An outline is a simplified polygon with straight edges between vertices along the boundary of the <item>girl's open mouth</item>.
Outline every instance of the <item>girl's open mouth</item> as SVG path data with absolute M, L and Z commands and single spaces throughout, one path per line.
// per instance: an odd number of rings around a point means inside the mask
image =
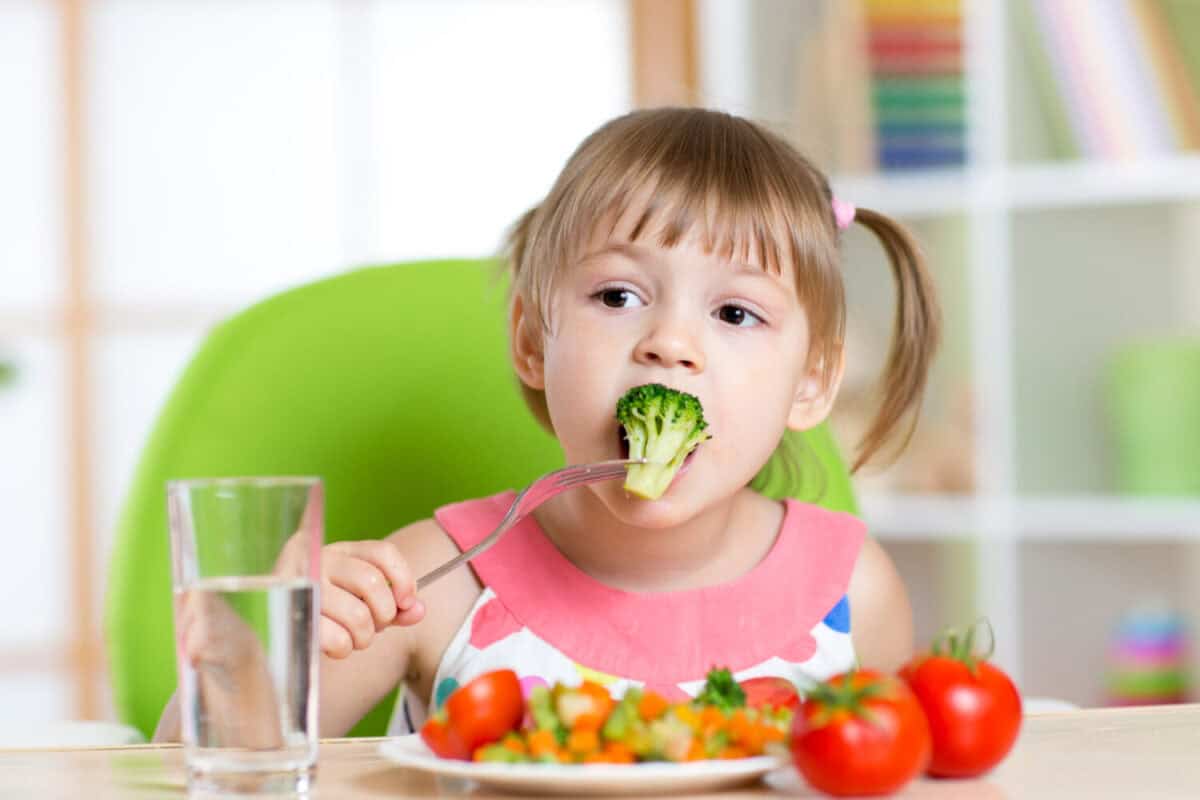
M 630 450 L 629 443 L 626 437 L 626 432 L 623 425 L 617 425 L 617 432 L 618 440 L 620 451 L 620 457 L 626 459 L 630 458 Z M 698 445 L 686 456 L 679 469 L 679 475 L 687 470 L 702 445 Z

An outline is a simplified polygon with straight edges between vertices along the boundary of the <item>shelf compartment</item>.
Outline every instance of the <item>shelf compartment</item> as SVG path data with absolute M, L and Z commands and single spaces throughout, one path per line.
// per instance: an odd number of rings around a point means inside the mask
M 1177 202 L 1200 200 L 1200 156 L 1181 155 L 1174 157 L 1124 162 L 1085 161 L 1014 166 L 1008 172 L 1007 203 L 1017 210 Z
M 1152 540 L 1163 541 L 1200 541 L 1200 499 L 1145 498 L 1110 495 L 1075 494 L 1021 497 L 999 502 L 1010 503 L 1016 538 L 1023 540 L 1106 541 Z M 991 507 L 987 498 L 971 495 L 938 495 L 863 493 L 859 499 L 862 514 L 872 534 L 891 541 L 955 540 L 972 537 Z

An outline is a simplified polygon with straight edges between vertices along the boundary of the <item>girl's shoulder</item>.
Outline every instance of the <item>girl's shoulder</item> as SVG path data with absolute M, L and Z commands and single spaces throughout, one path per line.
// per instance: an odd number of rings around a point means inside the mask
M 831 547 L 856 557 L 867 536 L 867 526 L 861 518 L 849 512 L 833 510 L 808 502 L 788 498 L 783 501 L 785 509 L 784 518 L 780 533 L 788 536 L 801 546 L 814 547 Z
M 457 502 L 436 508 L 431 517 L 418 520 L 393 532 L 388 539 L 397 545 L 408 561 L 415 579 L 459 554 L 475 543 L 474 539 L 483 537 L 494 529 L 494 509 L 500 509 L 501 517 L 515 496 L 515 492 L 503 492 L 496 495 Z M 449 581 L 456 575 L 472 575 L 469 567 L 451 572 L 424 591 L 432 593 L 433 589 Z M 478 582 L 472 578 L 471 582 L 478 587 Z
M 516 497 L 517 492 L 510 490 L 488 496 L 470 499 L 441 506 L 434 513 L 434 521 L 453 541 L 460 550 L 465 550 L 476 544 L 493 531 L 499 522 L 506 514 Z
M 459 551 L 454 541 L 433 517 L 415 521 L 391 533 L 387 538 L 398 547 L 407 561 L 414 579 L 456 555 Z

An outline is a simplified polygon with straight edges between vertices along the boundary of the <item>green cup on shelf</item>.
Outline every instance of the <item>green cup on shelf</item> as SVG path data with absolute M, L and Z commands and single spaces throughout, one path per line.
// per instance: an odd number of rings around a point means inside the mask
M 1151 495 L 1200 496 L 1200 338 L 1180 338 L 1137 341 L 1124 346 L 1114 356 L 1110 369 L 1109 406 L 1117 489 L 1125 493 Z

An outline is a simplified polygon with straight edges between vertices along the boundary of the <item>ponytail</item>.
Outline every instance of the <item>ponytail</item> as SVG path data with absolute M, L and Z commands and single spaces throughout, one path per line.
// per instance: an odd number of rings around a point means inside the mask
M 933 283 L 916 242 L 904 228 L 889 218 L 875 211 L 859 208 L 853 218 L 875 234 L 885 250 L 896 284 L 897 307 L 893 333 L 885 370 L 880 382 L 883 398 L 875 417 L 859 444 L 857 455 L 851 470 L 855 472 L 877 454 L 897 426 L 904 424 L 903 434 L 895 453 L 899 453 L 909 442 L 914 432 L 930 366 L 941 337 L 941 313 Z

